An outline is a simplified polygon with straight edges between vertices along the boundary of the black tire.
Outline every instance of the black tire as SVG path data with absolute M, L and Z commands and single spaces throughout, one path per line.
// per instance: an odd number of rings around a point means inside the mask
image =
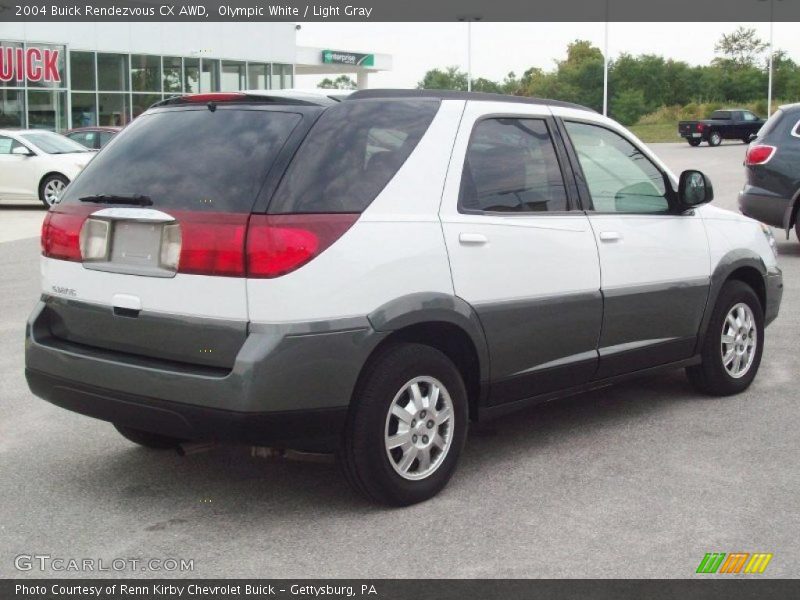
M 800 218 L 798 218 L 795 224 L 795 233 L 798 240 L 800 243 Z
M 136 444 L 150 449 L 159 450 L 175 450 L 184 440 L 179 439 L 140 430 L 117 424 L 113 424 L 117 431 L 126 439 Z
M 721 134 L 717 131 L 711 131 L 708 137 L 708 145 L 714 147 L 719 146 L 722 142 L 722 138 Z
M 445 354 L 429 346 L 413 343 L 400 343 L 387 348 L 368 363 L 358 385 L 352 401 L 342 442 L 338 455 L 338 462 L 348 483 L 358 492 L 373 502 L 397 506 L 406 506 L 426 500 L 437 494 L 448 482 L 454 471 L 466 438 L 468 422 L 468 406 L 466 390 L 460 372 Z M 386 448 L 387 418 L 396 396 L 416 377 L 433 377 L 443 385 L 452 402 L 451 437 L 449 448 L 434 471 L 420 480 L 407 480 L 396 471 Z
M 690 146 L 694 147 L 698 147 L 701 143 L 700 139 L 689 138 L 687 140 Z
M 64 186 L 64 187 L 69 184 L 69 180 L 63 175 L 56 173 L 52 173 L 43 178 L 39 187 L 39 196 L 40 200 L 46 208 L 50 208 L 53 204 L 53 203 L 48 194 L 48 186 L 55 183 Z
M 741 281 L 733 280 L 724 284 L 716 302 L 701 349 L 702 364 L 685 369 L 689 380 L 697 390 L 709 395 L 724 396 L 740 393 L 750 386 L 758 371 L 762 355 L 764 339 L 764 324 L 763 309 L 757 295 L 751 287 Z M 726 317 L 733 307 L 740 303 L 746 304 L 752 312 L 755 324 L 756 342 L 753 360 L 748 370 L 739 379 L 733 376 L 725 369 L 721 349 L 721 338 Z

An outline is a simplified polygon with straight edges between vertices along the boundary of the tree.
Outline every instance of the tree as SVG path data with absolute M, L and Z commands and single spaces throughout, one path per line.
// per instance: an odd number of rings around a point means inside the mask
M 418 82 L 417 89 L 431 89 L 448 90 L 467 91 L 467 74 L 454 65 L 443 70 L 437 69 L 429 70 L 425 75 L 422 81 Z
M 631 125 L 636 123 L 642 116 L 648 112 L 643 91 L 640 89 L 630 89 L 619 92 L 611 101 L 611 116 L 624 125 Z
M 723 34 L 715 46 L 715 51 L 723 55 L 714 59 L 713 64 L 720 66 L 730 66 L 736 68 L 757 67 L 760 54 L 767 48 L 767 44 L 757 37 L 755 29 L 740 26 L 733 32 L 729 34 Z
M 357 86 L 356 82 L 348 75 L 343 74 L 335 79 L 325 78 L 319 83 L 317 87 L 323 89 L 356 90 Z

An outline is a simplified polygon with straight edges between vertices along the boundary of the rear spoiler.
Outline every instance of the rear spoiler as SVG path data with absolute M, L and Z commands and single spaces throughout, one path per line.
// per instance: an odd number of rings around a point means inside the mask
M 152 104 L 149 108 L 178 105 L 205 104 L 257 103 L 283 105 L 316 106 L 327 106 L 339 103 L 338 102 L 323 96 L 314 99 L 281 94 L 237 92 L 212 92 L 208 93 L 202 93 L 179 95 L 173 96 Z

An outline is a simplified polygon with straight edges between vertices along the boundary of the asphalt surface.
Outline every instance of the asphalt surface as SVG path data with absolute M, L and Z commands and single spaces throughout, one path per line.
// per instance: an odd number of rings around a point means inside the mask
M 226 448 L 184 457 L 140 449 L 120 437 L 110 425 L 56 408 L 30 395 L 23 377 L 24 322 L 38 295 L 36 238 L 0 243 L 1 292 L 0 331 L 0 576 L 77 576 L 81 573 L 13 569 L 19 554 L 45 554 L 68 559 L 193 558 L 193 572 L 156 573 L 127 570 L 114 576 L 294 577 L 691 577 L 706 552 L 770 552 L 775 554 L 764 576 L 798 576 L 800 495 L 797 392 L 800 374 L 796 339 L 800 339 L 800 243 L 779 241 L 786 287 L 780 318 L 769 328 L 759 377 L 747 392 L 732 398 L 710 399 L 693 392 L 681 372 L 651 377 L 527 410 L 471 433 L 455 478 L 437 498 L 415 507 L 390 510 L 371 506 L 349 491 L 334 464 L 266 460 L 252 457 L 248 448 Z M 653 146 L 673 169 L 700 168 L 714 181 L 718 205 L 733 209 L 743 180 L 744 145 L 692 148 L 680 143 Z M 42 211 L 27 211 L 25 218 L 38 226 Z M 0 208 L 0 232 L 7 226 L 5 216 L 15 212 Z

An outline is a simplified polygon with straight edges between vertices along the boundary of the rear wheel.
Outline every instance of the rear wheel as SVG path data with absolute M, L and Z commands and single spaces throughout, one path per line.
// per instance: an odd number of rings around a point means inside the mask
M 355 395 L 338 458 L 348 483 L 356 490 L 371 500 L 379 503 L 402 506 L 426 500 L 437 494 L 447 483 L 455 470 L 457 461 L 466 438 L 467 422 L 467 398 L 464 383 L 455 365 L 440 351 L 422 344 L 402 343 L 387 349 L 368 365 Z
M 39 194 L 40 199 L 44 206 L 48 208 L 57 202 L 61 194 L 70 181 L 62 175 L 58 174 L 50 174 L 43 179 L 40 185 Z
M 722 143 L 722 138 L 721 134 L 717 131 L 712 131 L 709 135 L 708 142 L 709 146 L 718 146 Z
M 795 233 L 798 240 L 799 242 L 800 240 L 800 219 L 798 219 L 795 224 Z
M 701 350 L 702 364 L 687 368 L 688 378 L 695 388 L 710 395 L 723 396 L 738 393 L 750 386 L 758 371 L 762 354 L 764 334 L 763 311 L 759 300 L 752 288 L 743 282 L 734 280 L 726 283 L 721 290 L 712 314 Z
M 687 140 L 690 146 L 695 147 L 699 146 L 702 140 L 698 139 L 690 138 Z
M 140 430 L 117 424 L 113 424 L 120 434 L 128 440 L 138 445 L 152 449 L 162 450 L 175 449 L 184 441 L 179 439 Z

